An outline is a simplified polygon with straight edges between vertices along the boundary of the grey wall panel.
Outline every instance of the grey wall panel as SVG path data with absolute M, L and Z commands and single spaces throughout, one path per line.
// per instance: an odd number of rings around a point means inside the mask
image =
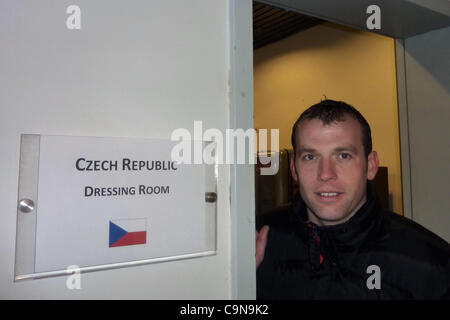
M 411 178 L 412 218 L 450 242 L 450 83 L 450 27 L 409 38 L 405 40 L 405 66 L 408 114 Z

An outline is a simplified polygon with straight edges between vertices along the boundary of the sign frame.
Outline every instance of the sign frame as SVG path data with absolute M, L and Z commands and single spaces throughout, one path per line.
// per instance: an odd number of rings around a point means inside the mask
M 39 192 L 41 149 L 41 137 L 57 137 L 64 138 L 64 136 L 54 136 L 34 134 L 21 134 L 20 154 L 17 218 L 16 241 L 15 272 L 14 281 L 19 281 L 67 275 L 73 273 L 73 265 L 56 270 L 42 271 L 36 271 L 36 257 L 37 223 L 39 212 Z M 217 198 L 218 166 L 217 161 L 213 164 L 201 164 L 205 171 L 205 193 L 203 201 L 205 202 L 205 240 L 208 244 L 206 249 L 190 253 L 167 256 L 152 257 L 145 259 L 139 258 L 135 260 L 112 263 L 102 263 L 94 265 L 83 265 L 77 270 L 81 273 L 129 267 L 208 256 L 217 254 Z M 116 138 L 76 137 L 82 139 L 117 139 L 133 141 L 139 140 L 154 141 L 163 139 Z M 214 142 L 208 141 L 203 141 L 204 146 Z M 74 137 L 66 136 L 70 139 Z M 165 140 L 169 143 L 173 141 Z

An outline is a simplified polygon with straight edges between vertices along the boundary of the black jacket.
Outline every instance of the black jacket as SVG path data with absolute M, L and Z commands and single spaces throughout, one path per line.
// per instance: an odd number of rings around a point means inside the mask
M 292 204 L 265 215 L 257 216 L 257 229 L 267 224 L 270 228 L 264 259 L 257 271 L 257 298 L 262 299 L 450 299 L 450 247 L 448 243 L 431 232 L 414 222 L 397 214 L 382 209 L 372 185 L 368 184 L 368 199 L 358 212 L 345 223 L 333 226 L 321 227 L 308 222 L 305 204 L 298 194 Z

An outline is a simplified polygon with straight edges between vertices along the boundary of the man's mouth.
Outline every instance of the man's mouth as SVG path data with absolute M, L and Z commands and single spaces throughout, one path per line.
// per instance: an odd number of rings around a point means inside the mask
M 320 196 L 327 197 L 334 197 L 338 195 L 338 193 L 336 192 L 323 192 L 319 193 Z
M 318 195 L 320 199 L 326 201 L 330 201 L 337 200 L 342 193 L 342 192 L 331 191 L 327 191 L 325 192 L 317 192 L 316 195 Z

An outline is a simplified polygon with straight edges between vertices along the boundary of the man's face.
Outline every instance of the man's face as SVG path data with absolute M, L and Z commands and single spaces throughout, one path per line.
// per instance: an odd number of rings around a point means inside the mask
M 333 122 L 325 126 L 320 119 L 305 120 L 301 122 L 297 128 L 296 137 L 297 150 L 295 156 L 291 161 L 291 171 L 294 181 L 299 184 L 300 193 L 306 204 L 309 218 L 313 222 L 319 225 L 332 225 L 342 223 L 348 220 L 366 202 L 366 179 L 372 180 L 375 176 L 378 168 L 378 157 L 375 151 L 371 152 L 368 159 L 365 155 L 362 139 L 362 130 L 358 121 L 349 116 L 345 116 L 343 121 Z

